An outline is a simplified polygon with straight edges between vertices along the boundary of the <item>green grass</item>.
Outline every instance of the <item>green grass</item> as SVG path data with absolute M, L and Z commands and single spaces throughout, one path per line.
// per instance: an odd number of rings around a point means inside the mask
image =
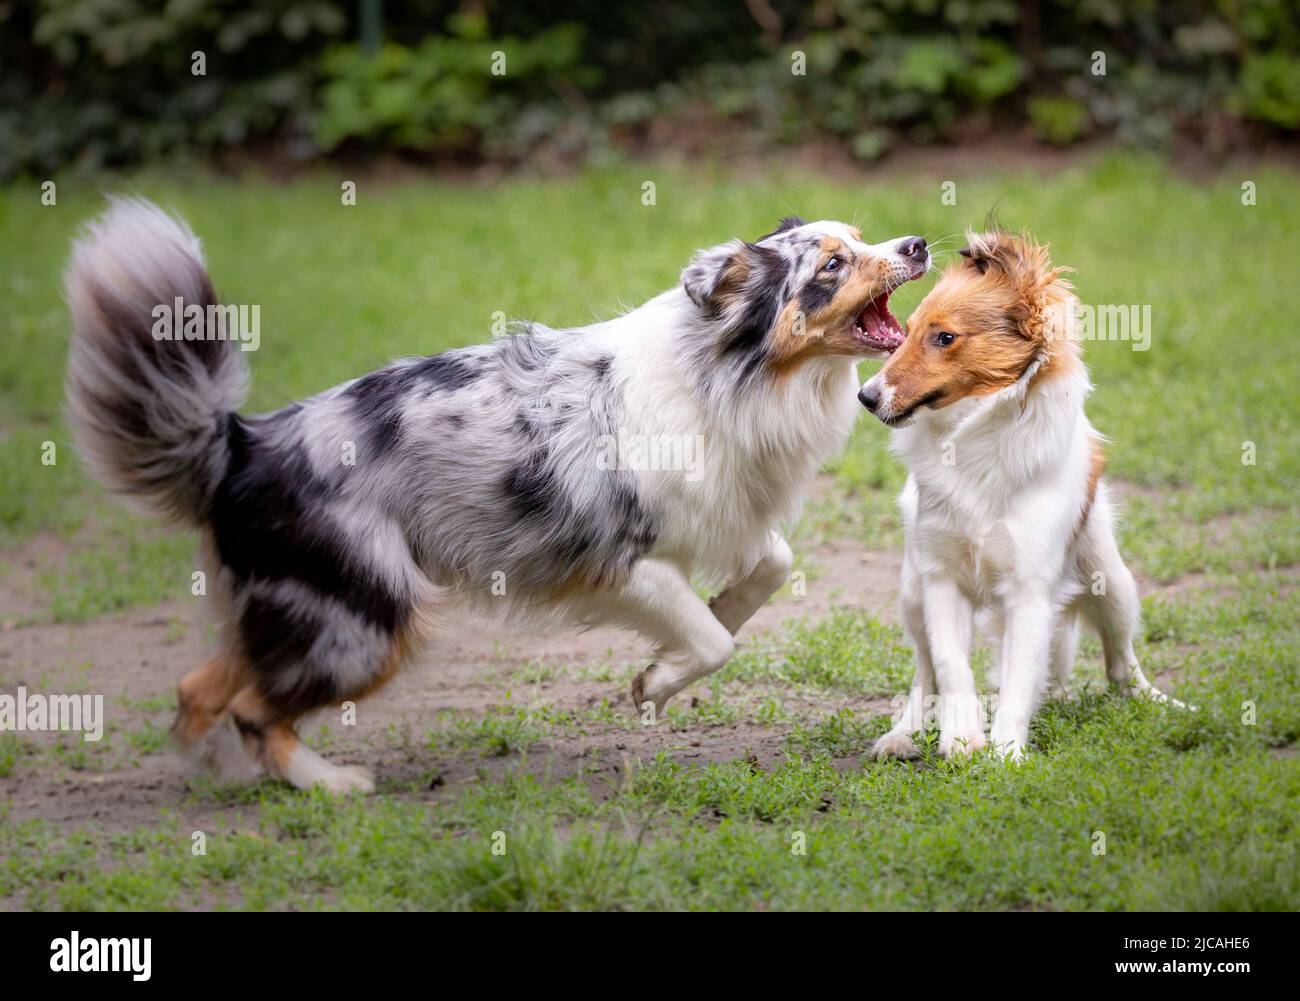
M 629 760 L 609 795 L 598 793 L 585 772 L 554 780 L 527 755 L 436 806 L 396 793 L 343 801 L 269 785 L 215 797 L 254 810 L 254 822 L 207 830 L 207 855 L 191 855 L 190 828 L 164 816 L 156 826 L 116 835 L 87 830 L 71 836 L 39 822 L 0 824 L 0 897 L 21 906 L 79 908 L 210 906 L 241 908 L 971 908 L 1294 909 L 1300 906 L 1300 767 L 1288 753 L 1300 732 L 1300 597 L 1285 577 L 1265 573 L 1229 599 L 1210 591 L 1149 605 L 1142 658 L 1152 673 L 1182 666 L 1188 681 L 1175 691 L 1196 697 L 1197 713 L 1171 712 L 1144 701 L 1120 699 L 1092 686 L 1070 703 L 1049 703 L 1034 721 L 1034 753 L 1018 768 L 985 756 L 961 763 L 939 760 L 930 741 L 919 764 L 856 762 L 889 721 L 844 710 L 784 730 L 787 750 L 767 767 L 739 759 L 699 767 L 656 757 Z M 547 708 L 490 714 L 485 727 L 443 727 L 429 740 L 430 750 L 468 754 L 507 754 L 576 720 Z M 792 633 L 790 659 L 890 656 L 893 637 L 865 618 L 856 634 L 834 619 Z M 703 719 L 685 727 L 696 734 L 717 725 Z M 1245 701 L 1258 708 L 1253 724 L 1243 721 Z M 1096 661 L 1082 665 L 1084 677 L 1100 677 Z M 213 799 L 200 783 L 192 806 Z
M 202 236 L 222 296 L 262 306 L 262 348 L 253 357 L 252 410 L 271 408 L 405 354 L 424 353 L 489 337 L 493 311 L 563 325 L 604 317 L 669 285 L 694 248 L 735 235 L 756 236 L 786 213 L 865 220 L 868 235 L 954 236 L 1001 200 L 1003 219 L 1050 241 L 1088 303 L 1151 303 L 1155 330 L 1148 353 L 1115 342 L 1085 345 L 1097 390 L 1089 406 L 1126 497 L 1121 542 L 1134 570 L 1154 581 L 1185 580 L 1178 593 L 1146 600 L 1140 656 L 1147 672 L 1199 711 L 1176 713 L 1107 693 L 1095 643 L 1085 643 L 1078 698 L 1040 711 L 1025 764 L 942 761 L 929 743 L 919 763 L 875 763 L 864 756 L 889 719 L 844 707 L 851 700 L 892 696 L 906 685 L 911 661 L 900 631 L 862 611 L 815 617 L 748 644 L 729 667 L 668 710 L 663 745 L 677 748 L 745 724 L 784 748 L 776 757 L 693 764 L 678 755 L 628 756 L 617 772 L 550 774 L 545 748 L 580 735 L 620 741 L 640 723 L 615 704 L 578 709 L 545 704 L 544 685 L 581 676 L 616 682 L 626 669 L 608 661 L 587 668 L 551 661 L 516 664 L 492 710 L 428 720 L 429 733 L 388 735 L 419 780 L 390 780 L 374 798 L 335 800 L 271 785 L 231 791 L 195 780 L 183 810 L 214 813 L 205 856 L 190 854 L 192 826 L 171 815 L 121 834 L 8 820 L 0 803 L 0 904 L 48 908 L 865 908 L 1300 909 L 1300 593 L 1296 586 L 1300 433 L 1294 388 L 1300 357 L 1292 328 L 1300 292 L 1290 275 L 1300 218 L 1297 175 L 1274 167 L 1192 184 L 1154 161 L 1113 156 L 1046 178 L 1023 172 L 959 181 L 959 206 L 941 205 L 938 177 L 893 177 L 857 186 L 771 171 L 755 176 L 637 166 L 557 180 L 516 179 L 493 187 L 361 184 L 357 208 L 339 206 L 337 177 L 281 184 L 145 177 L 101 187 L 138 190 L 182 210 Z M 0 197 L 0 550 L 44 533 L 61 539 L 37 577 L 45 618 L 74 621 L 189 594 L 192 540 L 111 506 L 78 469 L 58 413 L 66 323 L 57 282 L 71 232 L 97 208 L 97 193 L 65 183 L 56 208 L 41 208 L 36 188 L 10 187 Z M 903 479 L 881 429 L 865 419 L 795 536 L 797 552 L 828 536 L 886 549 L 901 541 L 893 500 Z M 105 771 L 165 751 L 166 700 L 135 705 L 151 718 L 109 730 L 98 747 L 65 740 L 42 749 L 0 734 L 0 778 Z M 428 789 L 448 762 L 469 762 L 477 777 L 445 796 Z M 1257 182 L 1260 205 L 1240 205 L 1240 180 Z M 904 316 L 925 291 L 913 285 L 896 297 Z M 640 205 L 642 180 L 656 180 L 658 205 Z M 43 441 L 59 445 L 57 465 L 40 464 Z M 1256 443 L 1256 465 L 1240 462 L 1245 441 Z
M 1300 902 L 1296 852 L 1300 774 L 1294 758 L 1277 754 L 1300 736 L 1300 596 L 1285 575 L 1263 573 L 1226 595 L 1212 589 L 1147 604 L 1142 659 L 1153 674 L 1181 668 L 1187 681 L 1174 691 L 1197 700 L 1198 713 L 1176 713 L 1091 690 L 1068 704 L 1049 704 L 1034 722 L 1035 753 L 1019 769 L 985 758 L 953 764 L 935 758 L 932 743 L 920 763 L 854 763 L 888 721 L 841 711 L 786 731 L 787 753 L 766 769 L 740 759 L 698 768 L 657 757 L 631 764 L 612 798 L 597 797 L 583 774 L 552 782 L 525 758 L 494 779 L 485 776 L 452 802 L 432 806 L 395 795 L 341 801 L 267 785 L 224 800 L 256 808 L 255 829 L 207 831 L 208 855 L 189 854 L 189 830 L 169 821 L 123 834 L 68 834 L 39 823 L 0 824 L 0 898 L 33 907 L 176 907 L 193 903 L 232 907 L 413 907 L 496 908 L 775 907 L 1295 908 Z M 508 755 L 583 721 L 546 707 L 491 712 L 480 726 L 454 720 L 427 739 L 433 753 Z M 791 665 L 889 662 L 897 636 L 865 615 L 844 614 L 790 630 L 785 661 Z M 755 653 L 729 670 L 746 678 L 769 661 Z M 793 686 L 826 680 L 791 669 Z M 1085 680 L 1100 677 L 1096 659 L 1080 666 Z M 716 722 L 699 718 L 684 729 L 705 732 Z M 492 854 L 496 832 L 505 836 L 505 855 Z M 1105 836 L 1106 855 L 1093 854 L 1098 831 Z M 1257 709 L 1253 724 L 1243 721 L 1247 701 Z M 808 854 L 790 851 L 801 831 Z M 867 666 L 859 689 L 873 689 Z

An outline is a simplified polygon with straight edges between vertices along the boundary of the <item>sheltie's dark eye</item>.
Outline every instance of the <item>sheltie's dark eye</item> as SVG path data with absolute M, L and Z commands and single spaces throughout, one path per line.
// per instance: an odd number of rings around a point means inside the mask
M 838 270 L 842 264 L 842 259 L 837 256 L 832 256 L 823 267 L 823 272 L 828 273 L 832 273 Z
M 947 347 L 954 343 L 956 339 L 956 335 L 952 332 L 944 331 L 937 334 L 934 339 L 935 343 L 941 347 Z

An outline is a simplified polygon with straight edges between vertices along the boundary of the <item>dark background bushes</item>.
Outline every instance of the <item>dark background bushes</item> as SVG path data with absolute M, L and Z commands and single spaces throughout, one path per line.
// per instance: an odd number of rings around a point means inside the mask
M 182 152 L 269 151 L 299 159 L 339 152 L 384 150 L 435 158 L 516 160 L 546 149 L 577 159 L 661 135 L 682 136 L 681 122 L 707 134 L 723 122 L 768 146 L 829 137 L 862 159 L 879 157 L 899 144 L 969 141 L 994 130 L 1063 146 L 1096 136 L 1149 147 L 1189 141 L 1213 153 L 1288 137 L 1300 126 L 1300 3 L 1289 0 L 1174 2 L 959 0 L 853 0 L 624 3 L 566 0 L 546 4 L 417 0 L 370 5 L 361 0 L 0 0 L 0 175 L 139 163 Z M 190 72 L 196 50 L 206 57 L 206 76 Z M 491 72 L 495 52 L 506 53 L 505 76 Z M 1105 53 L 1105 77 L 1092 74 L 1095 51 Z M 803 76 L 791 72 L 797 58 L 807 62 Z

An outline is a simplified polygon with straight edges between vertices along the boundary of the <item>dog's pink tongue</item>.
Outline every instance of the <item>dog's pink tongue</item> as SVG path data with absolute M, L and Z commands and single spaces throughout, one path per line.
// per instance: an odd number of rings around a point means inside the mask
M 864 330 L 868 337 L 891 350 L 897 349 L 903 342 L 905 336 L 899 325 L 886 306 L 873 303 L 862 313 L 861 322 Z

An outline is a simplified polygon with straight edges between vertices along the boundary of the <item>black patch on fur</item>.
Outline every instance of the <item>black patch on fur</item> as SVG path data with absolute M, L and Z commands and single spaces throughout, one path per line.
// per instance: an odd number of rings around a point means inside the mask
M 306 654 L 325 623 L 313 621 L 306 621 L 306 617 L 293 613 L 283 604 L 263 597 L 249 596 L 239 620 L 246 653 L 256 662 L 289 664 L 299 660 Z
M 239 618 L 240 634 L 246 656 L 259 670 L 260 689 L 275 705 L 278 710 L 287 714 L 302 712 L 346 696 L 338 690 L 331 675 L 306 661 L 316 638 L 329 629 L 329 623 L 294 610 L 276 601 L 260 597 L 249 597 Z M 266 670 L 270 665 L 279 665 L 279 670 Z
M 548 451 L 543 447 L 536 447 L 507 474 L 504 488 L 511 510 L 521 521 L 536 519 L 545 526 L 548 547 L 561 564 L 564 576 L 583 565 L 599 544 L 599 539 L 593 526 L 595 520 L 578 517 L 548 463 Z
M 427 357 L 408 366 L 410 377 L 417 382 L 431 384 L 433 388 L 448 392 L 462 388 L 477 379 L 480 373 L 479 368 L 468 359 L 456 353 L 448 352 Z
M 780 220 L 777 228 L 773 231 L 759 238 L 756 242 L 761 243 L 770 238 L 792 229 L 798 228 L 807 224 L 806 220 L 796 215 L 791 215 Z
M 837 286 L 829 285 L 814 279 L 803 286 L 799 294 L 799 308 L 806 315 L 816 312 L 831 302 L 838 290 Z
M 608 356 L 601 356 L 592 361 L 591 367 L 594 374 L 598 380 L 605 380 L 609 375 L 612 364 L 612 358 Z
M 251 720 L 234 713 L 232 713 L 233 720 L 239 732 L 243 736 L 251 736 L 259 738 L 264 734 L 265 728 L 265 724 L 259 721 Z
M 421 359 L 417 362 L 392 366 L 370 373 L 356 381 L 343 392 L 352 402 L 352 413 L 368 426 L 368 442 L 371 456 L 378 458 L 384 456 L 401 443 L 403 402 L 413 391 L 422 390 L 430 393 L 455 391 L 471 383 L 481 374 L 478 367 L 453 351 Z
M 389 635 L 395 633 L 409 619 L 410 605 L 362 566 L 360 554 L 350 551 L 318 514 L 323 502 L 335 494 L 335 488 L 313 473 L 300 442 L 290 439 L 278 447 L 267 444 L 258 426 L 290 419 L 285 411 L 252 421 L 230 414 L 227 423 L 230 457 L 227 473 L 215 492 L 209 524 L 219 558 L 241 586 L 255 580 L 267 582 L 292 581 L 311 591 L 339 602 L 350 612 Z M 262 680 L 263 694 L 275 695 L 281 671 L 293 670 L 311 674 L 311 665 L 301 663 L 313 640 L 330 627 L 329 622 L 303 621 L 275 602 L 251 598 L 239 621 L 240 638 L 246 655 Z
M 894 420 L 900 420 L 908 418 L 918 410 L 932 403 L 941 398 L 944 394 L 944 388 L 933 391 L 924 396 L 905 412 L 899 415 L 895 415 Z
M 516 411 L 512 426 L 514 433 L 533 442 L 538 442 L 541 436 L 536 424 L 529 415 L 521 409 Z
M 634 489 L 627 483 L 618 479 L 615 483 L 613 498 L 615 506 L 619 513 L 619 522 L 624 536 L 630 545 L 632 553 L 630 562 L 643 555 L 653 546 L 658 537 L 658 529 L 654 519 L 641 503 Z
M 544 447 L 536 447 L 510 470 L 505 479 L 503 489 L 512 510 L 520 519 L 549 515 L 560 501 L 558 484 L 547 464 L 547 453 Z M 518 419 L 527 421 L 521 413 Z
M 971 260 L 980 272 L 982 274 L 986 273 L 989 265 L 989 260 L 983 257 L 976 257 L 974 252 L 970 246 L 960 248 L 958 254 Z
M 784 304 L 785 288 L 788 275 L 788 265 L 780 253 L 773 249 L 755 245 L 747 245 L 752 276 L 747 286 L 741 319 L 726 332 L 721 351 L 723 356 L 738 359 L 746 372 L 757 370 L 756 356 L 761 363 L 766 340 Z
M 535 448 L 509 471 L 502 485 L 511 512 L 522 521 L 533 519 L 532 530 L 541 529 L 546 552 L 538 557 L 559 562 L 554 580 L 563 580 L 576 573 L 590 581 L 604 581 L 624 571 L 653 547 L 659 533 L 655 519 L 644 507 L 625 473 L 613 470 L 608 471 L 608 495 L 591 510 L 577 507 L 549 466 L 549 454 L 544 447 Z

